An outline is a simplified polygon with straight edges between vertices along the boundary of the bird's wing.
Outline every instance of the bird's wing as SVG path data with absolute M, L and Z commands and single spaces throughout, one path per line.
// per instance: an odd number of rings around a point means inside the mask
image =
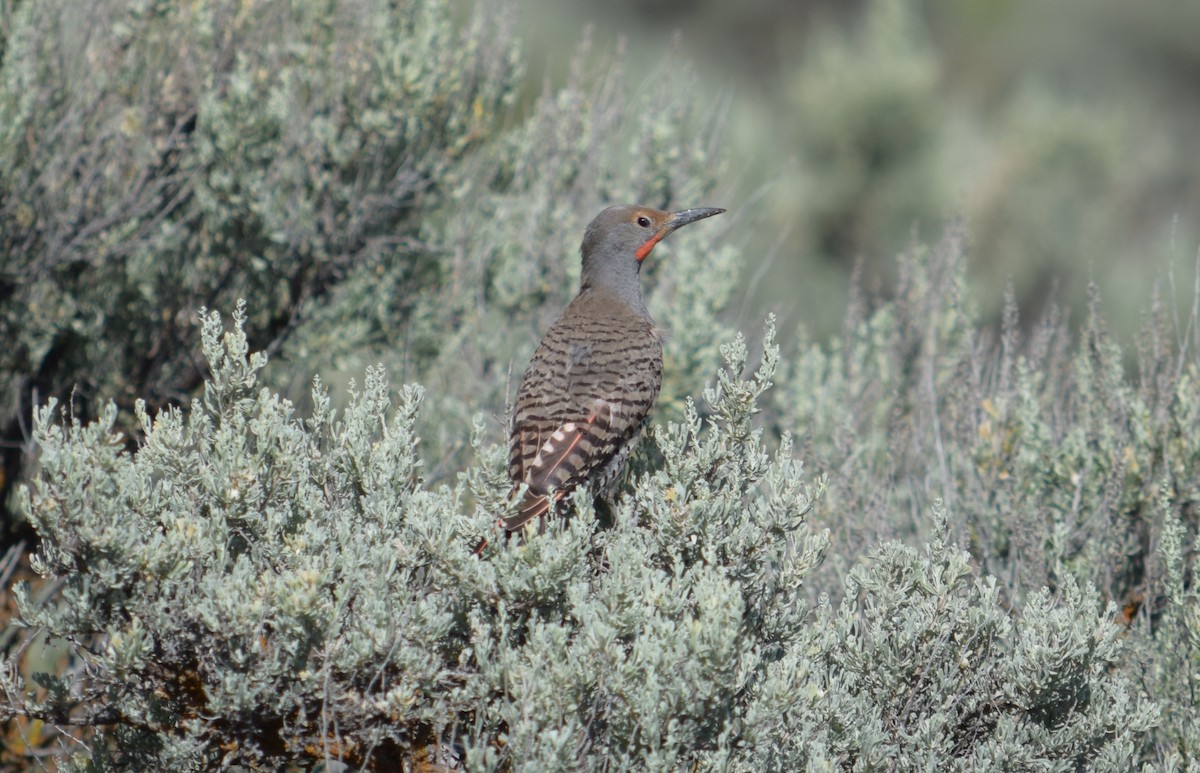
M 593 411 L 585 421 L 566 421 L 548 434 L 537 427 L 527 428 L 534 439 L 529 445 L 534 445 L 545 436 L 531 460 L 524 465 L 522 478 L 514 487 L 514 495 L 519 489 L 522 482 L 529 486 L 515 516 L 505 519 L 504 527 L 510 531 L 548 513 L 552 503 L 561 499 L 586 479 L 604 455 L 597 453 L 610 433 L 612 411 L 604 400 L 597 400 Z
M 654 360 L 648 365 L 639 358 L 623 358 L 602 350 L 606 341 L 583 348 L 558 341 L 551 330 L 531 362 L 530 371 L 518 392 L 510 450 L 510 476 L 514 483 L 514 496 L 523 484 L 528 487 L 516 514 L 504 520 L 504 528 L 511 531 L 549 512 L 553 503 L 564 497 L 610 461 L 640 430 L 658 389 Z M 613 363 L 620 363 L 626 372 L 613 372 Z M 611 345 L 619 348 L 622 339 L 616 337 Z M 597 354 L 607 367 L 597 367 Z

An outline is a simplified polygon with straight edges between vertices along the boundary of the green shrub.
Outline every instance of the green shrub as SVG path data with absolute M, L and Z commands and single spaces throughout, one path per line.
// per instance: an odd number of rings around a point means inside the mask
M 38 410 L 34 429 L 43 469 L 26 505 L 43 541 L 34 568 L 63 582 L 56 599 L 38 605 L 18 588 L 23 623 L 70 646 L 70 669 L 39 679 L 46 696 L 38 700 L 8 671 L 6 712 L 95 727 L 89 764 L 197 769 L 233 764 L 270 768 L 322 759 L 459 761 L 470 769 L 783 769 L 898 765 L 913 770 L 942 759 L 969 771 L 1008 758 L 1021 767 L 1123 769 L 1135 759 L 1156 711 L 1117 673 L 1120 630 L 1090 592 L 1068 583 L 1057 603 L 1043 590 L 1013 619 L 1001 603 L 994 580 L 973 580 L 968 555 L 948 547 L 944 514 L 926 555 L 889 543 L 851 575 L 850 595 L 837 605 L 823 600 L 813 615 L 803 588 L 829 546 L 827 534 L 810 532 L 805 518 L 821 491 L 808 486 L 786 438 L 772 454 L 752 420 L 779 360 L 769 324 L 760 366 L 744 376 L 747 348 L 740 338 L 722 348 L 725 366 L 705 394 L 705 416 L 689 402 L 682 420 L 655 431 L 662 467 L 636 477 L 631 493 L 616 501 L 615 526 L 600 532 L 586 497 L 569 523 L 521 544 L 493 534 L 495 516 L 506 508 L 502 448 L 476 441 L 479 459 L 454 485 L 426 486 L 413 429 L 423 390 L 405 386 L 392 412 L 387 381 L 373 369 L 339 418 L 318 384 L 308 420 L 256 381 L 265 358 L 248 354 L 241 309 L 225 334 L 217 314 L 204 315 L 203 343 L 213 376 L 188 417 L 173 408 L 152 419 L 138 403 L 145 442 L 131 455 L 113 430 L 115 407 L 87 426 L 49 406 Z M 479 557 L 469 549 L 485 533 L 492 541 Z
M 1126 373 L 1122 351 L 1105 327 L 1097 290 L 1079 332 L 1073 333 L 1062 310 L 1051 304 L 1036 323 L 1022 327 L 1010 292 L 1002 328 L 995 337 L 982 328 L 967 292 L 964 230 L 953 226 L 937 246 L 915 245 L 900 258 L 899 283 L 890 301 L 871 301 L 858 294 L 850 305 L 842 333 L 826 346 L 802 341 L 774 402 L 777 426 L 794 432 L 798 450 L 814 472 L 828 477 L 827 506 L 815 512 L 814 525 L 830 527 L 836 548 L 809 579 L 810 587 L 837 588 L 872 544 L 893 539 L 928 541 L 936 537 L 923 513 L 934 499 L 943 499 L 951 532 L 970 552 L 976 575 L 994 577 L 1003 604 L 1023 609 L 1044 586 L 1056 593 L 1075 587 L 1095 587 L 1104 601 L 1121 608 L 1110 615 L 1128 627 L 1134 655 L 1121 660 L 1136 685 L 1172 706 L 1146 755 L 1159 762 L 1174 759 L 1184 767 L 1195 764 L 1194 667 L 1199 652 L 1189 628 L 1178 623 L 1200 610 L 1189 571 L 1195 562 L 1200 464 L 1200 401 L 1195 343 L 1200 320 L 1154 300 L 1138 340 L 1136 373 Z
M 92 416 L 107 399 L 119 400 L 123 425 L 136 397 L 155 407 L 190 398 L 204 377 L 195 357 L 195 309 L 205 305 L 231 307 L 238 297 L 255 298 L 248 329 L 257 347 L 276 351 L 349 274 L 363 266 L 404 280 L 390 301 L 399 313 L 410 313 L 424 285 L 438 281 L 440 257 L 416 245 L 427 202 L 445 195 L 450 171 L 501 127 L 518 74 L 507 11 L 481 5 L 461 30 L 445 2 L 242 3 L 232 0 L 195 4 L 119 1 L 19 3 L 12 12 L 0 78 L 0 338 L 0 418 L 8 489 L 20 473 L 28 414 L 37 399 L 70 397 L 78 415 Z

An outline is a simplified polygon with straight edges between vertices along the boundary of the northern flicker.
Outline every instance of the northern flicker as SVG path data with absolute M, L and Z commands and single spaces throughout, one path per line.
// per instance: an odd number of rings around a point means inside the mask
M 679 227 L 726 211 L 714 208 L 699 208 L 670 213 L 642 206 L 613 206 L 602 211 L 587 227 L 581 247 L 582 270 L 580 291 L 547 332 L 534 354 L 517 393 L 510 444 L 509 474 L 514 483 L 512 497 L 528 485 L 516 513 L 501 522 L 509 532 L 552 512 L 551 496 L 557 503 L 582 484 L 603 494 L 618 478 L 660 390 L 662 379 L 662 338 L 643 302 L 639 278 L 642 263 L 658 242 Z

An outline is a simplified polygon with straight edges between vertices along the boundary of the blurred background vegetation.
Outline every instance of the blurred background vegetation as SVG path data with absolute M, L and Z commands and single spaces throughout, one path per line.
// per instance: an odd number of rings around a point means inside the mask
M 914 230 L 929 241 L 948 217 L 963 216 L 971 232 L 970 269 L 975 299 L 994 319 L 1010 280 L 1023 309 L 1038 309 L 1050 293 L 1078 308 L 1090 279 L 1100 286 L 1111 323 L 1126 335 L 1134 329 L 1152 283 L 1174 265 L 1190 273 L 1195 260 L 1200 194 L 1200 51 L 1200 4 L 1155 1 L 1133 5 L 1115 0 L 1068 0 L 1049 4 L 1030 0 L 824 1 L 616 0 L 603 4 L 524 0 L 521 25 L 532 65 L 557 80 L 571 56 L 582 23 L 594 24 L 597 37 L 628 36 L 625 55 L 635 69 L 649 67 L 677 30 L 685 57 L 695 62 L 703 86 L 697 96 L 728 109 L 730 182 L 742 194 L 733 201 L 767 267 L 748 266 L 755 305 L 778 309 L 784 321 L 803 321 L 820 334 L 833 331 L 841 317 L 850 270 L 861 261 L 869 286 L 889 277 L 888 266 Z M 1177 300 L 1190 298 L 1190 286 L 1178 288 Z

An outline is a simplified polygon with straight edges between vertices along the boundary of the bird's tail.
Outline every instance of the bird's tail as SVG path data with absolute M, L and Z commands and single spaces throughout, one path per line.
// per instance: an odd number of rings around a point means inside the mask
M 554 492 L 554 495 L 526 489 L 515 514 L 500 519 L 500 524 L 505 531 L 510 533 L 519 530 L 534 519 L 546 517 L 551 509 L 552 502 L 559 501 L 566 492 Z M 510 499 L 516 496 L 521 490 L 521 485 L 517 484 L 510 493 Z
M 527 524 L 536 519 L 542 519 L 539 524 L 539 532 L 545 527 L 545 517 L 550 514 L 551 504 L 561 502 L 568 492 L 564 491 L 549 493 L 539 493 L 526 488 L 525 493 L 521 500 L 516 513 L 499 519 L 498 524 L 504 531 L 507 536 L 519 531 Z M 472 554 L 480 556 L 489 543 L 486 537 L 471 550 Z M 518 495 L 522 488 L 522 484 L 515 484 L 509 495 L 510 501 Z

